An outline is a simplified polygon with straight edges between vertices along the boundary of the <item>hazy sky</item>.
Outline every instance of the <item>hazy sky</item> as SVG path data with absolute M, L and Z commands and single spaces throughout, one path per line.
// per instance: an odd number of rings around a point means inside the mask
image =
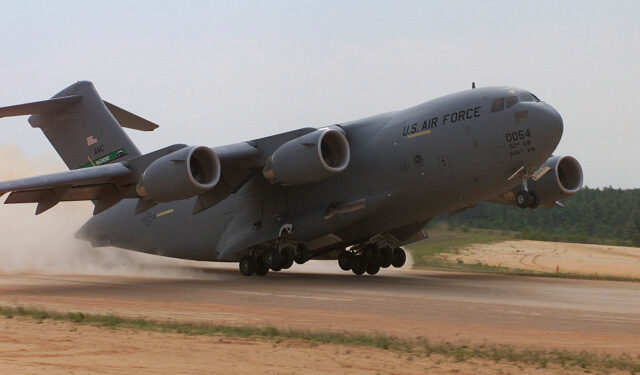
M 322 126 L 410 106 L 442 95 L 469 88 L 472 80 L 481 86 L 512 85 L 528 89 L 560 111 L 566 127 L 557 153 L 574 155 L 582 163 L 587 186 L 640 187 L 640 134 L 638 90 L 640 75 L 640 1 L 507 1 L 503 2 L 453 1 L 335 1 L 214 2 L 24 1 L 0 0 L 0 106 L 45 99 L 77 80 L 92 80 L 103 98 L 161 125 L 154 133 L 128 132 L 144 153 L 171 143 L 218 145 L 247 140 L 305 126 Z M 29 155 L 55 154 L 43 135 L 26 123 L 26 117 L 1 119 L 1 143 L 19 144 Z

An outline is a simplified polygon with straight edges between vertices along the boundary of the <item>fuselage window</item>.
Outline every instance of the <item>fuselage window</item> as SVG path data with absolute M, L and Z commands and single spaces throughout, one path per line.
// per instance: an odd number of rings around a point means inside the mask
M 495 112 L 500 111 L 504 109 L 505 98 L 504 97 L 500 98 L 497 98 L 493 100 L 491 112 Z
M 508 96 L 506 99 L 506 108 L 509 108 L 514 105 L 518 103 L 519 100 L 517 96 Z

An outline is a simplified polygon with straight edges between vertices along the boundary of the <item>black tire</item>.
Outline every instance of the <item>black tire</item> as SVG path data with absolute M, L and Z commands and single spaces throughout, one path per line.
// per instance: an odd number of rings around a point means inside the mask
M 293 251 L 286 251 L 283 255 L 283 259 L 281 263 L 282 269 L 288 269 L 293 265 L 294 259 L 294 255 Z
M 262 259 L 260 259 L 256 262 L 255 267 L 254 273 L 259 276 L 264 276 L 269 272 L 269 268 L 263 263 Z
M 345 271 L 349 271 L 352 267 L 354 257 L 352 253 L 348 251 L 344 250 L 340 254 L 338 258 L 338 263 L 340 268 Z
M 352 272 L 357 275 L 363 275 L 367 268 L 367 261 L 364 255 L 359 255 L 354 257 L 352 267 Z
M 249 255 L 244 255 L 241 259 L 239 263 L 239 268 L 241 273 L 245 276 L 250 276 L 254 274 L 255 270 L 255 262 L 253 257 Z
M 381 250 L 380 267 L 384 268 L 388 268 L 391 265 L 393 252 L 392 248 L 386 247 L 382 249 Z
M 294 261 L 298 264 L 304 264 L 308 259 L 309 261 L 309 253 L 307 249 L 307 248 L 302 245 L 298 245 L 298 246 L 294 253 Z
M 539 206 L 540 202 L 537 193 L 533 192 L 529 192 L 530 196 L 529 208 L 534 209 L 535 209 Z
M 262 255 L 263 262 L 266 267 L 273 269 L 278 266 L 279 266 L 282 260 L 282 256 L 281 255 L 277 249 L 270 249 Z
M 381 249 L 374 245 L 369 245 L 365 247 L 364 252 L 365 250 L 364 255 L 365 255 L 368 262 L 373 263 L 378 263 L 380 262 L 381 254 Z
M 531 197 L 529 193 L 529 192 L 524 191 L 520 191 L 516 196 L 516 203 L 520 208 L 525 209 L 530 207 L 531 203 Z
M 374 275 L 378 273 L 380 269 L 380 265 L 377 263 L 369 263 L 366 268 L 366 272 L 370 275 Z
M 392 261 L 392 265 L 397 268 L 401 267 L 405 264 L 406 260 L 406 254 L 404 250 L 400 248 L 396 248 L 393 250 Z

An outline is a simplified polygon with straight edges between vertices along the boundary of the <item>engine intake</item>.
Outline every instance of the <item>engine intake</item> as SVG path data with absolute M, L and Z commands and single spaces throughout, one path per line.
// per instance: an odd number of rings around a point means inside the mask
M 547 169 L 546 173 L 536 181 L 529 182 L 529 189 L 533 191 L 538 195 L 541 205 L 546 206 L 551 206 L 557 201 L 568 197 L 576 193 L 581 189 L 583 182 L 583 172 L 580 163 L 574 158 L 570 156 L 551 156 L 540 169 Z
M 155 160 L 146 168 L 139 181 L 136 191 L 142 197 L 147 197 L 157 202 L 167 202 L 184 199 L 203 193 L 213 188 L 220 180 L 221 168 L 219 159 L 212 149 L 204 146 L 189 146 Z
M 263 175 L 272 183 L 280 183 L 284 185 L 299 185 L 317 182 L 328 178 L 345 170 L 349 164 L 350 158 L 350 149 L 348 141 L 342 131 L 334 128 L 327 128 L 315 131 L 287 142 L 280 146 L 267 160 L 263 169 Z

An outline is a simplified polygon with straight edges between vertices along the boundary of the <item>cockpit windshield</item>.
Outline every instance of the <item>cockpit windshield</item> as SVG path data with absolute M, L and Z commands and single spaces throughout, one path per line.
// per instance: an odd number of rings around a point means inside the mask
M 494 99 L 492 103 L 492 107 L 491 112 L 495 112 L 503 110 L 506 106 L 507 109 L 520 102 L 540 102 L 540 100 L 534 95 L 528 92 L 522 92 L 518 93 L 514 90 L 509 90 L 508 96 Z
M 528 93 L 527 92 L 519 94 L 519 97 L 520 101 L 525 102 L 540 102 L 540 101 L 536 96 L 531 93 Z

